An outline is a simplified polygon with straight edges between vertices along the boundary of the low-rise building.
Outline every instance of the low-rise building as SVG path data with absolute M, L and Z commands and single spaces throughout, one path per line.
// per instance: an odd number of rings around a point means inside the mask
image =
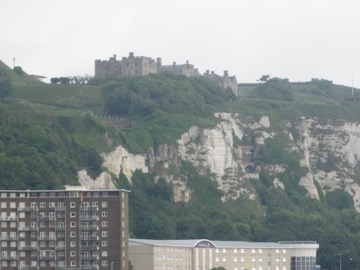
M 129 255 L 130 263 L 134 270 L 208 270 L 217 267 L 223 267 L 227 270 L 315 270 L 316 264 L 316 254 L 319 246 L 315 241 L 273 242 L 255 242 L 233 241 L 211 241 L 206 239 L 186 240 L 159 240 L 129 239 Z

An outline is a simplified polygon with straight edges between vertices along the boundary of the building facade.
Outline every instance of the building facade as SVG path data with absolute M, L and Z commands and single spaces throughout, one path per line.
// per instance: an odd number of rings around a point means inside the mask
M 45 191 L 41 190 L 35 191 L 0 191 L 0 269 L 8 269 L 39 270 L 43 269 L 70 270 L 87 269 L 95 270 L 99 269 L 128 270 L 128 190 L 89 190 L 85 188 L 72 187 L 66 190 Z
M 129 57 L 124 57 L 123 56 L 121 60 L 117 60 L 115 55 L 108 60 L 95 60 L 95 79 L 120 79 L 124 77 L 135 76 L 143 76 L 148 75 L 154 73 L 159 73 L 161 69 L 161 58 L 158 58 L 156 61 L 150 57 L 140 56 L 135 57 L 133 52 L 130 52 Z
M 197 76 L 195 77 L 201 76 L 201 75 L 197 69 L 191 64 L 189 64 L 189 60 L 188 62 L 187 60 L 185 64 L 176 64 L 176 62 L 173 62 L 173 65 L 165 65 L 161 66 L 161 72 L 168 72 L 181 75 L 184 75 L 188 77 Z
M 315 270 L 316 266 L 316 253 L 319 247 L 317 243 L 312 241 L 302 242 L 290 242 L 268 243 L 233 241 L 210 241 L 205 239 L 191 240 L 157 240 L 129 239 L 129 258 L 134 270 L 207 270 L 217 267 L 223 267 L 227 270 Z

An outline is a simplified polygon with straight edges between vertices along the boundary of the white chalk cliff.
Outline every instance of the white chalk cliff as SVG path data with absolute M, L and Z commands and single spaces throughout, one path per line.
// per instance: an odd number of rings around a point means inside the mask
M 308 169 L 307 173 L 299 180 L 299 184 L 307 190 L 307 196 L 313 199 L 320 199 L 319 192 L 327 192 L 341 189 L 347 192 L 353 197 L 355 207 L 360 213 L 360 186 L 355 180 L 355 174 L 360 168 L 359 164 L 360 154 L 360 125 L 356 123 L 301 118 L 291 122 L 281 123 L 282 130 L 272 130 L 269 117 L 264 116 L 257 120 L 239 114 L 223 113 L 214 114 L 221 121 L 213 128 L 204 128 L 193 126 L 178 139 L 177 146 L 161 145 L 156 149 L 149 149 L 148 153 L 137 155 L 132 154 L 120 145 L 113 152 L 102 154 L 104 171 L 94 182 L 84 171 L 79 172 L 79 180 L 83 185 L 98 187 L 115 187 L 111 182 L 111 174 L 118 176 L 122 171 L 130 181 L 134 170 L 141 170 L 145 173 L 149 172 L 158 173 L 155 180 L 161 177 L 166 179 L 174 188 L 174 201 L 188 201 L 191 197 L 191 191 L 187 185 L 186 177 L 170 175 L 168 169 L 172 166 L 179 167 L 183 161 L 191 162 L 201 173 L 209 176 L 209 181 L 216 181 L 219 187 L 224 193 L 223 200 L 236 199 L 240 197 L 255 199 L 257 195 L 249 179 L 257 179 L 262 168 L 273 178 L 273 187 L 283 190 L 285 189 L 281 175 L 288 168 L 283 164 L 265 165 L 260 168 L 256 164 L 256 154 L 268 138 L 272 138 L 285 133 L 288 139 L 286 150 L 290 152 L 295 152 L 301 155 L 300 165 Z M 299 134 L 293 134 L 294 130 Z

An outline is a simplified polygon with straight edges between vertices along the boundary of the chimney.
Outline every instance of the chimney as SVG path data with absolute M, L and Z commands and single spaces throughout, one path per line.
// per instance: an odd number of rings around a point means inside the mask
M 228 71 L 226 70 L 224 70 L 224 78 L 227 78 L 228 76 Z
M 134 53 L 132 52 L 130 52 L 129 55 L 129 57 L 134 57 Z
M 176 62 L 174 60 L 173 65 L 174 66 L 176 66 Z

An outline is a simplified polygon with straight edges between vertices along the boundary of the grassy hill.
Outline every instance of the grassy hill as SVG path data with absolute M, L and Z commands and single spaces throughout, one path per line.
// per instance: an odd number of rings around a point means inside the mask
M 6 66 L 0 66 L 12 80 L 13 86 L 12 97 L 0 103 L 0 178 L 1 188 L 57 188 L 62 185 L 76 183 L 76 171 L 85 168 L 95 177 L 101 170 L 100 152 L 108 151 L 118 144 L 122 144 L 131 152 L 144 153 L 151 147 L 164 143 L 175 144 L 180 135 L 193 125 L 212 127 L 219 123 L 212 113 L 222 111 L 239 113 L 258 119 L 265 115 L 269 116 L 274 130 L 280 129 L 282 121 L 304 116 L 326 118 L 356 120 L 360 119 L 360 108 L 353 102 L 346 101 L 352 88 L 322 82 L 286 83 L 286 90 L 291 92 L 292 100 L 279 100 L 268 96 L 264 98 L 258 90 L 259 84 L 240 85 L 241 96 L 236 99 L 214 84 L 201 78 L 189 78 L 167 74 L 131 78 L 102 85 L 60 85 L 39 83 L 26 74 L 19 75 Z M 276 189 L 271 189 L 267 178 L 263 175 L 260 180 L 251 180 L 260 198 L 254 201 L 243 199 L 223 203 L 216 183 L 210 181 L 208 176 L 201 175 L 189 162 L 184 162 L 180 168 L 171 168 L 177 174 L 187 175 L 188 185 L 193 189 L 192 200 L 187 203 L 173 203 L 172 198 L 172 187 L 163 179 L 155 179 L 154 175 L 136 171 L 131 184 L 123 174 L 117 180 L 118 187 L 130 189 L 130 228 L 132 237 L 155 238 L 203 238 L 231 240 L 271 241 L 286 240 L 314 240 L 319 242 L 321 247 L 319 264 L 330 269 L 337 261 L 337 257 L 328 254 L 350 253 L 354 263 L 360 263 L 360 257 L 357 252 L 360 248 L 360 216 L 353 208 L 335 209 L 324 200 L 317 201 L 306 198 L 303 190 L 292 182 L 292 190 L 287 193 Z M 119 126 L 119 121 L 109 121 L 109 116 L 119 118 L 123 121 L 132 121 L 132 125 Z M 280 151 L 286 148 L 277 140 L 270 146 Z M 347 200 L 342 193 L 334 196 L 333 200 Z M 105 116 L 93 117 L 91 111 Z M 344 262 L 344 268 L 355 269 Z
M 14 70 L 9 67 L 4 63 L 0 60 L 0 71 L 5 73 L 8 78 L 10 78 L 14 86 L 19 85 L 39 85 L 42 83 L 40 82 L 29 75 L 25 72 L 24 71 L 16 73 Z

